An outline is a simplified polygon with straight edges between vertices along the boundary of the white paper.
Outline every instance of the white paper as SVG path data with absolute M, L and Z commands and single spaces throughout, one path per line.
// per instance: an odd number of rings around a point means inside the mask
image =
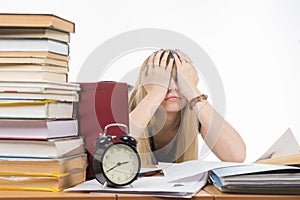
M 297 141 L 297 140 L 290 129 L 291 128 L 289 128 L 263 155 L 256 161 L 261 160 L 272 158 L 277 158 L 294 154 L 300 153 L 300 147 Z
M 264 164 L 245 164 L 241 166 L 231 167 L 219 168 L 212 171 L 219 177 L 233 176 L 247 174 L 261 172 L 280 170 L 295 170 L 300 171 L 300 169 L 297 167 L 280 165 Z
M 162 169 L 164 174 L 170 182 L 177 181 L 179 181 L 183 179 L 187 181 L 188 180 L 193 180 L 196 178 L 201 178 L 201 174 L 220 167 L 226 167 L 231 166 L 242 165 L 242 163 L 225 162 L 211 161 L 191 160 L 193 161 L 188 161 L 180 163 L 175 163 L 169 164 L 171 163 L 158 163 L 158 167 Z
M 167 197 L 171 197 L 190 198 L 196 194 L 206 183 L 207 179 L 207 173 L 203 178 L 203 179 L 199 181 L 187 182 L 179 182 L 173 183 L 175 182 L 169 183 L 167 178 L 162 176 L 144 177 L 140 178 L 131 184 L 131 186 L 127 186 L 116 188 L 107 187 L 103 188 L 103 186 L 95 179 L 88 181 L 71 188 L 67 189 L 63 191 L 77 191 L 96 192 L 109 193 L 132 194 L 139 194 L 155 196 Z

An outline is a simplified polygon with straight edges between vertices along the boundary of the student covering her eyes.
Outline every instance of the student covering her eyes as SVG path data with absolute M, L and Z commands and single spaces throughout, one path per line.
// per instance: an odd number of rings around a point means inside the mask
M 144 166 L 156 164 L 159 162 L 180 162 L 198 159 L 198 135 L 200 133 L 206 143 L 219 159 L 223 161 L 242 162 L 245 160 L 246 152 L 246 148 L 242 139 L 236 130 L 217 113 L 207 100 L 207 96 L 201 93 L 197 87 L 199 79 L 197 72 L 190 59 L 181 50 L 160 50 L 151 54 L 144 62 L 141 68 L 138 79 L 130 94 L 129 103 L 129 114 L 131 134 L 138 139 L 138 149 Z

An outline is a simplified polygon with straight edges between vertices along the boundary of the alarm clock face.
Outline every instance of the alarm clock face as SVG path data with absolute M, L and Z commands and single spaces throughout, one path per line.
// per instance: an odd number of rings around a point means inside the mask
M 137 177 L 140 169 L 140 158 L 137 152 L 134 148 L 127 144 L 121 142 L 119 143 L 115 143 L 109 146 L 103 153 L 100 159 L 101 161 L 99 162 L 101 171 L 100 169 L 98 176 L 96 173 L 96 178 L 105 179 L 107 180 L 100 180 L 100 182 L 107 182 L 111 186 L 121 186 L 129 184 L 134 181 Z

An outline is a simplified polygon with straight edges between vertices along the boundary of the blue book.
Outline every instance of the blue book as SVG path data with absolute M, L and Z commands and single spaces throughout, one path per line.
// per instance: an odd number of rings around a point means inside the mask
M 210 179 L 215 186 L 222 192 L 243 193 L 270 194 L 300 194 L 300 169 L 299 167 L 279 165 L 263 164 L 251 164 L 247 165 L 242 165 L 226 167 L 219 168 L 211 170 L 209 174 Z

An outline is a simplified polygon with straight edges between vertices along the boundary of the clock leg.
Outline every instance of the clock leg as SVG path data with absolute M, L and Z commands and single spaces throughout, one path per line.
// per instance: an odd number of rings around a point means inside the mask
M 103 185 L 103 188 L 104 190 L 107 185 L 107 183 L 106 181 Z

